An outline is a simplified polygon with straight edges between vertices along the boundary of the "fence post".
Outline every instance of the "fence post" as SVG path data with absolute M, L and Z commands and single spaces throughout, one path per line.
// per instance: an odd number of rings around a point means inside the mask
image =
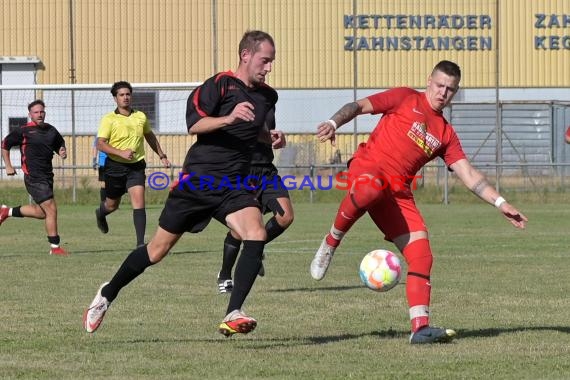
M 448 193 L 449 189 L 448 185 L 449 183 L 449 172 L 446 167 L 446 170 L 444 170 L 444 196 L 443 203 L 446 205 L 450 204 L 449 203 Z
M 311 183 L 315 184 L 314 179 L 314 166 L 312 163 L 310 166 L 310 173 Z M 310 192 L 310 203 L 312 204 L 314 200 L 314 194 L 315 190 L 311 189 Z

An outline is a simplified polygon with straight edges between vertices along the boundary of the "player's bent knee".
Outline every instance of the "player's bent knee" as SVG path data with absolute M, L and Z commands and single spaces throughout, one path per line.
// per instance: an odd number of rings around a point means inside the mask
M 251 229 L 242 235 L 243 240 L 266 241 L 267 236 L 266 232 L 264 228 L 254 228 L 256 229 Z
M 161 261 L 168 253 L 170 249 L 170 247 L 164 244 L 156 244 L 152 245 L 152 241 L 148 244 L 147 249 L 149 259 L 152 264 L 155 264 Z
M 376 180 L 367 176 L 359 176 L 355 182 L 352 189 L 351 188 L 350 196 L 354 204 L 357 209 L 367 209 L 374 203 L 382 196 L 382 191 L 381 184 L 378 184 Z

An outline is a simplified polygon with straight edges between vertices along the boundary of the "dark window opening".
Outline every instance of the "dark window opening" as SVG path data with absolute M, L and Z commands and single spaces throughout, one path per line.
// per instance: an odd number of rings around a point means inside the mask
M 8 124 L 9 122 L 9 133 L 18 128 L 26 124 L 27 124 L 28 120 L 27 117 L 9 117 Z
M 145 113 L 152 127 L 153 131 L 158 131 L 159 127 L 157 122 L 158 118 L 157 98 L 158 98 L 157 92 L 145 92 L 133 91 L 132 100 L 132 108 L 136 109 Z

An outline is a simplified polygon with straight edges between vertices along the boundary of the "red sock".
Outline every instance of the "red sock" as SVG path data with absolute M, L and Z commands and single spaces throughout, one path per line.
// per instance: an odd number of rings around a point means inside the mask
M 408 272 L 406 282 L 406 290 L 407 298 L 410 309 L 410 317 L 413 333 L 423 327 L 429 325 L 429 310 L 431 290 L 430 276 L 433 259 L 428 239 L 419 239 L 409 244 L 404 248 L 403 253 L 408 266 Z
M 337 212 L 333 226 L 330 232 L 326 237 L 327 244 L 333 247 L 337 247 L 340 243 L 341 240 L 354 224 L 365 212 L 365 210 L 357 207 L 353 200 L 353 195 L 348 192 L 342 201 Z
M 377 188 L 368 183 L 369 181 L 368 177 L 364 176 L 365 179 L 360 184 L 356 178 L 354 188 L 344 197 L 337 212 L 333 226 L 326 238 L 327 244 L 333 247 L 337 247 L 343 237 L 350 229 L 354 224 L 382 194 Z

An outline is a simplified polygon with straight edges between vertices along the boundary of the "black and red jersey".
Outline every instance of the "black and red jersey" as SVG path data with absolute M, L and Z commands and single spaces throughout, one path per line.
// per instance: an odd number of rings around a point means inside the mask
M 272 145 L 265 142 L 258 141 L 252 155 L 251 164 L 253 166 L 265 166 L 273 164 L 274 156 Z M 275 110 L 274 108 L 266 115 L 266 119 L 265 123 L 268 130 L 274 130 L 276 125 L 275 120 Z
M 183 172 L 200 175 L 227 176 L 246 176 L 249 170 L 252 154 L 258 140 L 258 136 L 266 121 L 266 116 L 274 107 L 278 99 L 277 92 L 269 86 L 264 84 L 254 87 L 249 87 L 235 76 L 232 71 L 219 73 L 208 79 L 191 93 L 187 102 L 186 121 L 189 131 L 196 122 L 205 117 L 217 117 L 229 115 L 237 104 L 247 101 L 253 104 L 255 117 L 254 121 L 240 121 L 206 134 L 199 134 L 196 141 L 188 151 L 183 167 Z
M 59 151 L 61 147 L 65 147 L 65 141 L 59 132 L 51 125 L 47 123 L 39 125 L 33 122 L 30 122 L 14 130 L 7 135 L 2 142 L 2 149 L 9 150 L 13 147 L 19 146 L 21 154 L 21 162 L 22 170 L 25 174 L 35 178 L 53 178 L 53 171 L 52 160 L 54 153 Z

